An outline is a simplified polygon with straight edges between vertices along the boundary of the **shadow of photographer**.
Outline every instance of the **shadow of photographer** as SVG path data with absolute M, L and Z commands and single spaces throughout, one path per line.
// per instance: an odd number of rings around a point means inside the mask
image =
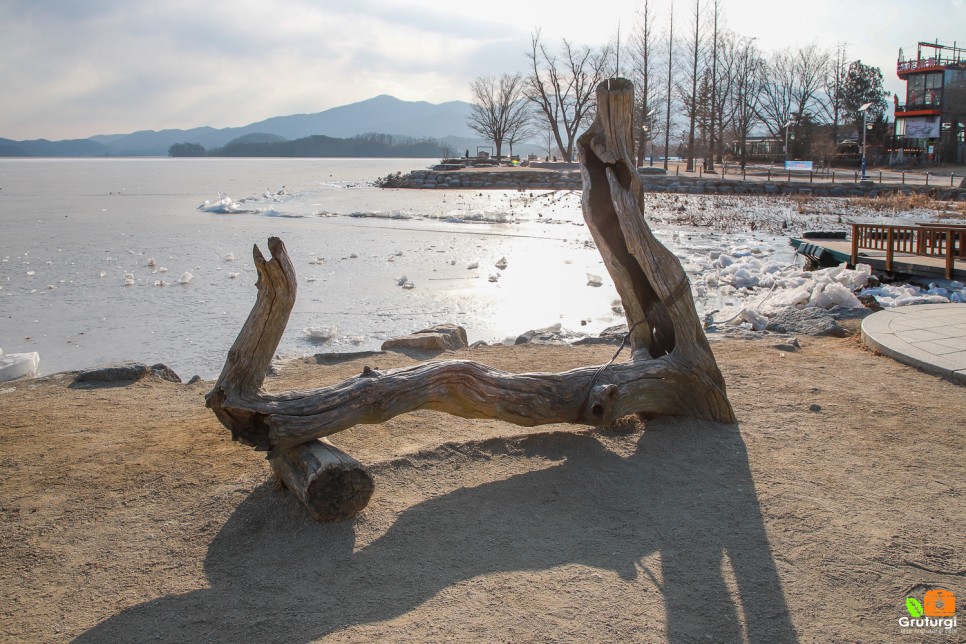
M 310 641 L 353 625 L 375 623 L 408 613 L 453 584 L 491 573 L 552 569 L 569 563 L 617 572 L 623 579 L 656 586 L 663 595 L 667 632 L 653 635 L 677 643 L 710 636 L 714 641 L 788 642 L 797 640 L 765 531 L 744 444 L 736 427 L 689 422 L 659 421 L 649 423 L 633 453 L 623 457 L 605 448 L 592 434 L 556 433 L 482 442 L 480 450 L 522 457 L 540 456 L 560 463 L 428 499 L 405 509 L 383 535 L 355 552 L 355 523 L 313 524 L 298 504 L 266 483 L 241 504 L 212 541 L 204 565 L 211 588 L 166 596 L 123 611 L 79 636 L 80 643 L 151 639 L 232 641 L 240 639 Z M 660 557 L 660 580 L 652 574 L 641 575 L 641 560 L 657 553 Z M 419 464 L 419 469 L 408 474 L 417 486 L 421 477 L 433 476 L 434 462 Z

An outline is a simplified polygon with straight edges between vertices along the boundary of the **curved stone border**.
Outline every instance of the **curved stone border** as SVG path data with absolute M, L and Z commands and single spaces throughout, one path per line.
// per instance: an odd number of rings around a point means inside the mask
M 928 304 L 887 309 L 873 314 L 863 320 L 861 328 L 862 339 L 866 345 L 898 361 L 927 371 L 945 376 L 956 382 L 966 385 L 966 304 Z

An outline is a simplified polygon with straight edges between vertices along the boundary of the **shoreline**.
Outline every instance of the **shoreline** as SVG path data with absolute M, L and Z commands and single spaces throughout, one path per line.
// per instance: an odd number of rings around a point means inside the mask
M 430 347 L 423 341 L 407 342 L 422 334 L 432 333 L 441 328 L 462 328 L 455 324 L 444 324 L 385 341 L 390 346 L 375 350 L 317 352 L 275 358 L 266 377 L 276 377 L 296 365 L 330 365 L 398 354 L 402 357 L 429 360 L 453 351 L 470 352 L 501 348 L 512 349 L 521 347 L 579 349 L 590 347 L 620 347 L 628 326 L 624 323 L 604 330 L 595 336 L 563 329 L 559 324 L 521 332 L 514 343 L 477 341 L 458 348 Z M 798 319 L 784 318 L 781 326 L 755 329 L 753 323 L 741 318 L 727 321 L 724 325 L 705 329 L 705 335 L 712 346 L 722 342 L 764 340 L 795 346 L 799 337 L 847 337 L 857 335 L 862 319 L 874 311 L 866 308 L 854 309 L 834 307 L 830 310 L 815 309 Z M 0 382 L 0 394 L 13 393 L 19 386 L 71 380 L 73 384 L 91 387 L 138 382 L 142 380 L 160 380 L 187 385 L 216 382 L 219 373 L 207 379 L 196 374 L 185 377 L 169 367 L 164 360 L 150 365 L 134 360 L 68 369 L 37 376 L 27 376 Z M 621 353 L 630 353 L 626 346 Z
M 377 484 L 371 504 L 352 522 L 324 525 L 312 522 L 301 504 L 275 485 L 263 456 L 239 445 L 204 406 L 205 382 L 185 386 L 151 378 L 120 386 L 70 387 L 66 380 L 40 382 L 3 398 L 7 421 L 0 435 L 7 475 L 0 484 L 0 572 L 6 580 L 10 615 L 0 619 L 0 636 L 19 641 L 127 641 L 149 631 L 164 639 L 201 640 L 217 629 L 220 638 L 353 641 L 462 639 L 481 631 L 496 639 L 598 639 L 602 631 L 622 640 L 694 639 L 702 634 L 756 633 L 762 640 L 882 640 L 894 635 L 908 587 L 942 582 L 932 570 L 957 569 L 966 544 L 957 523 L 966 511 L 963 489 L 966 428 L 948 415 L 949 400 L 962 399 L 963 388 L 866 350 L 850 338 L 800 338 L 799 346 L 763 338 L 717 342 L 713 347 L 739 421 L 734 427 L 664 417 L 593 429 L 563 424 L 531 428 L 420 411 L 335 434 L 331 442 L 371 468 Z M 446 355 L 477 360 L 506 371 L 561 371 L 610 360 L 614 346 L 522 346 L 483 346 Z M 410 365 L 415 359 L 396 352 L 324 364 L 292 361 L 266 382 L 272 391 L 305 390 L 357 376 L 366 367 L 383 370 Z M 924 513 L 907 498 L 926 493 L 944 510 Z M 840 598 L 835 614 L 818 621 L 830 595 Z M 909 450 L 909 427 L 929 427 L 916 433 L 917 449 Z M 876 383 L 856 398 L 856 382 Z
M 653 168 L 641 167 L 639 171 L 645 192 L 662 193 L 722 195 L 747 195 L 874 198 L 895 195 L 923 195 L 941 201 L 966 202 L 966 188 L 942 184 L 943 176 L 936 177 L 933 185 L 913 185 L 902 183 L 877 183 L 874 179 L 849 181 L 850 172 L 841 172 L 845 177 L 836 184 L 834 180 L 814 181 L 811 173 L 805 174 L 789 171 L 780 171 L 749 180 L 743 179 L 740 171 L 731 177 L 710 175 L 702 176 L 667 175 L 655 173 Z M 473 168 L 441 170 L 414 170 L 406 175 L 392 174 L 376 180 L 376 186 L 385 189 L 442 190 L 472 189 L 499 190 L 581 190 L 582 180 L 579 171 L 570 169 L 560 170 L 522 168 Z

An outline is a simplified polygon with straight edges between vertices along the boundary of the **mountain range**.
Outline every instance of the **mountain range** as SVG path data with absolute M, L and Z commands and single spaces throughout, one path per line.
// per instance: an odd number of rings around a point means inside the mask
M 293 140 L 315 135 L 343 138 L 372 133 L 419 138 L 434 138 L 448 143 L 455 149 L 476 146 L 479 138 L 467 125 L 471 104 L 459 100 L 439 104 L 405 101 L 384 94 L 363 101 L 333 108 L 317 113 L 274 117 L 244 126 L 227 128 L 200 127 L 190 129 L 146 130 L 125 134 L 97 135 L 86 139 L 51 141 L 45 139 L 21 141 L 0 138 L 0 157 L 129 156 L 167 156 L 169 147 L 178 143 L 194 143 L 209 149 L 221 147 L 237 139 L 254 135 L 268 135 L 275 139 Z

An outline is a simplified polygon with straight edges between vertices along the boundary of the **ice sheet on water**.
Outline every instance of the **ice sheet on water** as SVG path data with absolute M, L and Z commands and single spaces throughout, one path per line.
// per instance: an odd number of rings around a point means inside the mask
M 39 370 L 40 360 L 39 354 L 36 352 L 7 354 L 3 355 L 0 351 L 0 382 L 12 380 L 23 377 L 31 377 L 37 374 Z
M 512 214 L 500 211 L 489 211 L 485 210 L 477 211 L 470 211 L 454 210 L 442 215 L 428 214 L 427 219 L 438 219 L 450 223 L 482 223 L 491 224 L 496 223 L 500 224 L 513 223 L 516 221 Z
M 818 283 L 813 290 L 809 300 L 810 304 L 819 308 L 829 309 L 835 306 L 840 306 L 844 308 L 861 308 L 864 306 L 853 293 L 852 291 L 836 282 L 825 284 Z
M 317 343 L 325 343 L 335 338 L 338 334 L 338 330 L 336 327 L 322 326 L 313 326 L 305 328 L 304 331 L 308 340 Z
M 415 218 L 403 212 L 397 211 L 375 211 L 371 212 L 359 211 L 347 213 L 347 217 L 358 218 L 368 218 L 394 220 L 409 220 Z M 316 213 L 322 216 L 337 216 L 337 213 Z
M 197 207 L 199 211 L 220 214 L 235 214 L 256 212 L 254 210 L 243 208 L 241 203 L 235 201 L 225 193 L 219 191 L 217 200 L 206 200 Z

